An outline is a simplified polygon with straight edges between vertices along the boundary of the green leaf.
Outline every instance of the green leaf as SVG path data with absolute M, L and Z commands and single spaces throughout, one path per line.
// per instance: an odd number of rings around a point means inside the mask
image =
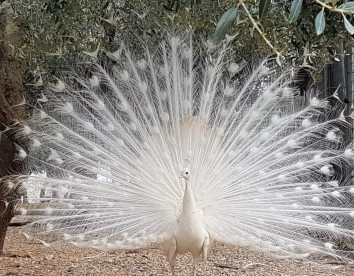
M 316 34 L 318 35 L 322 34 L 325 29 L 326 23 L 325 18 L 324 7 L 318 14 L 316 17 L 315 22 Z
M 260 0 L 258 15 L 259 15 L 259 19 L 261 19 L 269 12 L 271 5 L 271 0 Z
M 298 18 L 300 14 L 302 6 L 303 0 L 294 0 L 292 3 L 290 12 L 289 21 L 291 23 L 295 23 Z
M 238 9 L 234 7 L 227 10 L 222 16 L 217 25 L 215 30 L 214 35 L 213 41 L 215 45 L 220 43 L 225 37 L 227 33 L 230 29 L 237 15 Z
M 353 35 L 354 33 L 354 27 L 349 21 L 343 13 L 343 15 L 344 23 L 345 27 L 350 34 Z
M 351 2 L 347 2 L 339 6 L 338 5 L 338 9 L 343 9 L 347 10 L 354 11 L 354 3 L 352 0 Z

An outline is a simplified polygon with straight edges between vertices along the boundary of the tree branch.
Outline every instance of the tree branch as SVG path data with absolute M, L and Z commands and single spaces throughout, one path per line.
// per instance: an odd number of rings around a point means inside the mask
M 349 10 L 345 9 L 339 9 L 335 7 L 337 6 L 331 6 L 319 0 L 315 0 L 313 1 L 325 8 L 331 10 L 331 11 L 340 13 L 345 14 L 354 14 L 354 11 Z
M 260 28 L 258 24 L 254 19 L 246 6 L 243 0 L 239 0 L 239 4 L 241 5 L 254 27 L 266 43 L 279 58 L 284 58 L 284 57 L 280 51 L 275 47 L 273 45 L 270 40 L 266 37 L 266 35 Z

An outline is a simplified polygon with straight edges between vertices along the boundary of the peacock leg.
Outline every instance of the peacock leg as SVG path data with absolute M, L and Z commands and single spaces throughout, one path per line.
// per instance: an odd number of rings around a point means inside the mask
M 206 263 L 208 253 L 210 249 L 210 240 L 209 236 L 205 238 L 202 248 L 202 262 Z
M 209 234 L 208 237 L 205 238 L 202 249 L 202 255 L 203 269 L 203 273 L 205 276 L 206 266 L 207 256 L 210 249 L 211 244 Z
M 192 275 L 195 276 L 196 276 L 196 268 L 199 260 L 198 259 L 200 258 L 193 258 L 193 262 Z
M 175 270 L 174 272 L 175 267 L 177 252 L 176 253 L 177 245 L 176 240 L 173 238 L 171 241 L 171 245 L 170 250 L 168 256 L 168 262 L 169 260 L 172 276 L 175 276 Z
M 173 276 L 177 275 L 175 273 L 175 266 L 177 253 L 175 253 L 172 258 L 170 262 L 170 266 L 172 274 L 172 276 Z

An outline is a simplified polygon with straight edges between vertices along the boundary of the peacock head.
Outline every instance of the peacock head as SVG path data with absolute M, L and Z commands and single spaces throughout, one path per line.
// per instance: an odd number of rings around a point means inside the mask
M 182 169 L 182 170 L 179 177 L 182 178 L 183 178 L 187 181 L 189 180 L 190 176 L 190 172 L 188 168 L 186 168 Z

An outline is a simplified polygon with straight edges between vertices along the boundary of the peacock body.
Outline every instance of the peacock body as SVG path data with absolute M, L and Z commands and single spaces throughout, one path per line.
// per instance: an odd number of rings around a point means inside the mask
M 194 260 L 194 276 L 196 263 L 201 260 L 205 262 L 213 240 L 244 246 L 280 257 L 304 258 L 313 253 L 351 260 L 353 251 L 345 251 L 339 244 L 354 243 L 354 187 L 351 179 L 345 176 L 346 169 L 353 165 L 353 150 L 345 135 L 351 126 L 338 110 L 341 104 L 336 96 L 322 101 L 313 96 L 306 105 L 294 87 L 291 70 L 277 74 L 266 60 L 250 74 L 231 60 L 227 44 L 207 51 L 204 57 L 195 53 L 191 39 L 171 35 L 154 53 L 146 48 L 143 56 L 133 55 L 124 45 L 116 53 L 106 53 L 107 61 L 104 66 L 93 57 L 90 77 L 73 76 L 59 81 L 38 99 L 37 112 L 21 132 L 31 139 L 30 160 L 47 169 L 47 176 L 26 176 L 28 183 L 44 183 L 46 188 L 57 192 L 60 196 L 51 200 L 44 212 L 44 217 L 34 224 L 43 228 L 35 235 L 46 244 L 66 241 L 78 246 L 91 247 L 107 250 L 143 247 L 151 243 L 161 242 L 173 273 L 176 255 L 190 252 Z

